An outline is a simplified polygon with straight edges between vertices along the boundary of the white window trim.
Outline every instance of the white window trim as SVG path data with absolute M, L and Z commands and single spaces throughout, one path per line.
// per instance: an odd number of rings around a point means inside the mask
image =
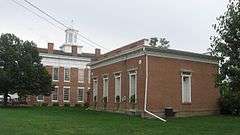
M 43 100 L 38 100 L 38 95 L 36 98 L 37 102 L 44 102 L 44 95 L 41 96 L 43 96 Z
M 68 86 L 64 86 L 63 89 L 63 102 L 70 102 L 70 92 L 71 94 L 70 90 L 70 87 Z M 64 100 L 64 89 L 67 88 L 69 89 L 69 91 L 68 100 Z
M 58 82 L 59 80 L 59 72 L 60 68 L 58 67 L 52 67 L 52 78 L 53 82 Z M 58 80 L 54 80 L 54 68 L 58 68 Z
M 136 90 L 135 91 L 135 103 L 137 103 L 137 71 L 136 71 L 132 73 L 129 73 L 129 99 L 130 99 L 132 95 L 131 94 L 131 76 L 135 75 L 135 77 L 136 81 L 134 82 L 136 82 L 135 85 Z M 129 101 L 130 103 L 130 100 Z
M 191 73 L 188 75 L 182 73 L 181 76 L 182 85 L 181 83 L 182 87 L 182 95 L 181 100 L 182 98 L 182 103 L 185 104 L 192 103 L 192 84 L 191 86 L 192 77 Z M 188 102 L 184 102 L 183 99 L 184 94 L 183 91 L 184 87 L 183 89 L 183 82 L 184 84 L 183 79 L 185 77 L 189 77 L 189 81 L 190 89 L 189 87 L 190 91 L 189 89 L 190 93 L 190 101 Z
M 85 88 L 83 87 L 78 87 L 77 96 L 77 102 L 82 103 L 84 103 L 85 92 Z M 83 100 L 81 101 L 78 100 L 79 96 L 78 98 L 79 94 L 79 89 L 83 89 Z
M 94 89 L 94 82 L 96 82 L 96 88 L 95 95 L 93 92 L 93 103 L 94 101 L 94 96 L 96 96 L 96 103 L 98 100 L 98 79 L 93 79 L 93 91 Z
M 107 77 L 103 77 L 103 98 L 106 97 L 107 97 L 107 101 L 108 101 L 108 97 L 109 87 L 109 78 Z M 105 97 L 104 92 L 105 91 L 104 88 L 104 81 L 107 80 L 108 80 L 108 89 L 107 89 L 105 94 L 107 95 Z
M 121 82 L 122 84 L 121 78 L 121 74 L 117 75 L 114 76 L 115 80 L 114 81 L 116 82 L 116 79 L 119 78 L 120 78 L 120 95 L 119 93 L 120 100 L 121 102 Z M 117 102 L 116 99 L 117 96 L 116 91 L 116 84 L 115 84 L 114 88 L 115 94 L 115 104 Z
M 64 82 L 70 82 L 71 78 L 71 68 L 65 67 L 67 68 L 64 68 Z M 70 69 L 69 70 L 69 80 L 65 80 L 65 69 Z
M 91 77 L 91 70 L 92 69 L 88 68 L 88 75 L 87 76 L 88 82 L 90 85 Z
M 53 94 L 51 94 L 52 103 L 53 102 L 58 102 L 59 97 L 58 99 L 58 97 L 59 93 L 58 95 L 59 92 L 59 86 L 56 86 L 54 87 L 58 89 L 57 92 L 57 100 L 53 100 Z
M 83 81 L 80 81 L 79 78 L 79 71 L 80 69 L 78 69 L 78 83 L 84 83 L 85 77 L 85 69 L 82 69 L 83 71 Z

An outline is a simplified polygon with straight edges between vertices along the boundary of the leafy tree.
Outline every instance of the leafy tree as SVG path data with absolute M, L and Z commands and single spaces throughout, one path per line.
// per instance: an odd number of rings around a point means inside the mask
M 159 38 L 159 39 L 156 37 L 150 39 L 150 43 L 149 44 L 153 47 L 161 48 L 165 49 L 169 48 L 170 45 L 169 44 L 170 42 L 165 38 Z
M 236 104 L 236 100 L 240 100 L 240 4 L 239 0 L 229 0 L 229 3 L 227 7 L 227 11 L 221 16 L 217 18 L 218 24 L 213 25 L 214 28 L 217 34 L 217 36 L 215 36 L 211 37 L 212 42 L 210 50 L 212 55 L 218 57 L 219 59 L 219 66 L 220 71 L 218 75 L 216 83 L 219 87 L 221 91 L 222 99 L 221 101 L 225 102 L 229 102 L 234 101 Z M 239 105 L 235 104 L 236 105 L 232 104 L 232 110 L 236 110 L 237 108 L 240 113 L 240 103 L 239 101 Z M 234 98 L 233 100 L 229 100 L 229 98 Z M 234 112 L 230 110 L 231 113 L 235 113 Z M 225 103 L 220 103 L 223 104 L 227 104 Z
M 4 105 L 8 104 L 7 103 L 7 98 L 9 94 L 17 93 L 21 96 L 34 95 L 49 95 L 53 89 L 51 78 L 47 71 L 41 63 L 41 57 L 40 57 L 35 43 L 27 41 L 23 41 L 19 39 L 19 38 L 12 34 L 2 34 L 0 38 L 0 93 L 4 95 Z

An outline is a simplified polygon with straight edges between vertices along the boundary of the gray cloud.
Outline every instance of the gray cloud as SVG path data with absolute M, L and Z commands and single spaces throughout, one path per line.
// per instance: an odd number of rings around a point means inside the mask
M 211 25 L 216 22 L 216 17 L 222 14 L 226 10 L 227 0 L 183 0 L 185 1 L 173 0 L 114 0 L 62 0 L 43 0 L 39 1 L 35 0 L 30 0 L 34 3 L 59 19 L 65 23 L 70 24 L 71 20 L 74 19 L 74 26 L 93 40 L 98 42 L 108 48 L 113 49 L 142 38 L 155 36 L 166 37 L 171 41 L 171 48 L 191 51 L 203 53 L 209 46 L 210 41 L 209 38 L 213 33 Z M 46 47 L 47 42 L 54 42 L 58 48 L 64 41 L 64 32 L 61 31 L 45 22 L 41 19 L 30 13 L 9 0 L 0 0 L 0 14 L 1 18 L 0 25 L 0 32 L 10 32 L 15 33 L 22 38 L 32 40 L 38 43 L 38 46 L 42 47 Z M 91 51 L 94 49 L 86 44 L 82 43 L 85 51 Z M 22 0 L 17 1 L 22 2 Z

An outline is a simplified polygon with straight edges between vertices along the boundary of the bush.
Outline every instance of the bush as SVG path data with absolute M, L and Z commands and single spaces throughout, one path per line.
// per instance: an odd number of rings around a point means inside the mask
M 77 103 L 79 104 L 75 104 L 75 107 L 83 107 L 83 104 L 81 103 Z
M 70 107 L 70 103 L 64 103 L 64 107 Z
M 130 98 L 130 103 L 135 103 L 136 102 L 135 95 L 132 95 Z
M 116 97 L 116 102 L 119 103 L 120 101 L 120 96 L 118 94 Z
M 85 102 L 84 104 L 84 108 L 88 108 L 90 106 L 89 102 Z
M 45 107 L 49 105 L 47 103 L 43 103 L 42 102 L 41 106 Z
M 234 93 L 236 94 L 231 93 L 233 94 L 226 94 L 219 99 L 220 113 L 223 114 L 239 115 L 240 115 L 240 96 L 239 92 L 238 94 Z
M 57 102 L 55 102 L 51 105 L 54 106 L 59 106 L 59 103 Z

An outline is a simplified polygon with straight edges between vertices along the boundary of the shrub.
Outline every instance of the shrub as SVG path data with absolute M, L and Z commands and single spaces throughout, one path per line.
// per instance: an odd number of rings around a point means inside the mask
M 79 103 L 75 104 L 75 107 L 83 107 L 83 104 L 82 103 Z
M 130 102 L 132 103 L 135 103 L 136 102 L 135 95 L 136 94 L 132 95 L 130 98 Z
M 59 106 L 59 103 L 57 102 L 55 102 L 51 105 L 54 106 Z
M 120 96 L 118 94 L 116 97 L 116 102 L 119 103 L 120 101 Z
M 103 97 L 103 103 L 107 103 L 107 97 Z
M 226 94 L 219 99 L 220 113 L 223 114 L 239 115 L 240 115 L 240 95 L 239 93 L 235 94 L 237 93 L 232 93 L 230 94 Z
M 85 102 L 84 104 L 84 108 L 88 108 L 90 106 L 89 102 Z
M 42 102 L 41 106 L 45 107 L 49 105 L 47 103 L 43 103 Z
M 106 108 L 107 106 L 107 97 L 103 97 L 102 103 L 103 101 L 103 107 Z
M 64 103 L 64 107 L 70 107 L 70 103 Z

